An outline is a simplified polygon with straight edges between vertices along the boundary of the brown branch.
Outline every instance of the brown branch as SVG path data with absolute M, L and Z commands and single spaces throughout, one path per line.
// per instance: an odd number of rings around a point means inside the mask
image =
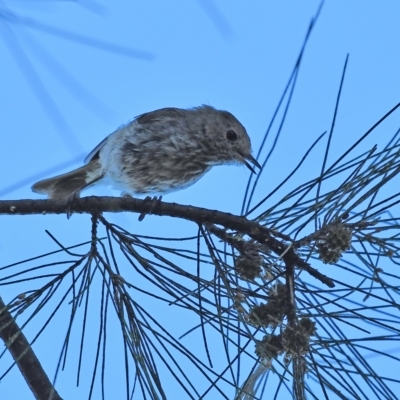
M 158 201 L 158 202 L 125 197 L 98 197 L 93 196 L 74 199 L 70 201 L 46 200 L 6 200 L 0 201 L 0 214 L 15 215 L 50 214 L 92 213 L 113 212 L 123 212 L 150 213 L 154 215 L 167 216 L 189 220 L 201 224 L 212 224 L 221 225 L 225 228 L 246 234 L 258 242 L 266 246 L 277 255 L 281 256 L 286 265 L 294 265 L 306 271 L 311 275 L 329 287 L 334 287 L 333 280 L 322 274 L 312 267 L 298 256 L 294 249 L 289 247 L 273 236 L 273 232 L 257 223 L 246 218 L 228 213 L 196 207 Z
M 36 399 L 41 400 L 62 400 L 47 376 L 26 338 L 23 334 L 0 297 L 0 337 L 4 342 L 11 354 L 20 371 Z

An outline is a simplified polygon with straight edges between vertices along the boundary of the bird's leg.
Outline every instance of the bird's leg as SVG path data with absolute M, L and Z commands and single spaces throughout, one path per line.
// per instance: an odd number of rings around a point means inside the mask
M 146 202 L 150 202 L 151 204 L 150 210 L 148 212 L 144 212 L 139 215 L 138 220 L 141 221 L 143 220 L 146 214 L 152 214 L 153 211 L 158 204 L 160 204 L 161 200 L 162 200 L 162 196 L 156 197 L 158 196 L 154 196 L 152 199 L 150 196 L 148 196 L 143 200 Z
M 67 219 L 71 219 L 70 218 L 72 215 L 72 207 L 75 201 L 80 198 L 80 192 L 81 191 L 77 190 L 73 192 L 66 198 L 66 205 L 67 203 L 66 211 Z

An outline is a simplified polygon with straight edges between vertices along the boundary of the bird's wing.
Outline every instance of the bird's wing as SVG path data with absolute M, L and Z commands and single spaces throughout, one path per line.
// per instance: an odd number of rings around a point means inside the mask
M 95 158 L 98 154 L 100 150 L 104 145 L 108 139 L 110 135 L 104 139 L 90 152 L 86 158 L 85 157 L 84 163 L 87 164 Z
M 145 124 L 154 123 L 163 120 L 171 120 L 177 119 L 183 116 L 183 110 L 176 108 L 165 108 L 138 115 L 134 120 L 141 124 Z M 97 156 L 102 147 L 104 146 L 110 135 L 109 135 L 98 144 L 88 155 L 84 161 L 86 165 L 93 159 Z

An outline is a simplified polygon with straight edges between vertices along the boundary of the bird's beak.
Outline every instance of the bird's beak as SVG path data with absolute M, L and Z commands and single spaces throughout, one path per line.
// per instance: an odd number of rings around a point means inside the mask
M 253 167 L 249 162 L 250 161 L 253 165 L 257 167 L 261 170 L 262 168 L 260 164 L 258 162 L 251 154 L 245 155 L 241 154 L 241 155 L 243 158 L 243 162 L 252 173 L 256 173 L 255 169 Z

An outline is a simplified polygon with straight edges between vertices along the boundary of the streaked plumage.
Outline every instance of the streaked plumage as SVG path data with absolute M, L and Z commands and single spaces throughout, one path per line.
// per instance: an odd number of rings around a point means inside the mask
M 260 167 L 256 160 L 252 157 L 250 139 L 241 123 L 229 112 L 217 110 L 212 107 L 203 105 L 203 106 L 190 109 L 166 108 L 140 115 L 131 122 L 115 131 L 102 141 L 86 158 L 86 165 L 68 173 L 37 182 L 32 186 L 32 190 L 38 193 L 47 194 L 49 198 L 58 199 L 67 197 L 72 194 L 78 195 L 83 189 L 105 178 L 115 186 L 128 193 L 158 193 L 182 189 L 194 183 L 213 166 L 222 164 L 239 163 L 245 164 L 254 172 L 248 161 Z

